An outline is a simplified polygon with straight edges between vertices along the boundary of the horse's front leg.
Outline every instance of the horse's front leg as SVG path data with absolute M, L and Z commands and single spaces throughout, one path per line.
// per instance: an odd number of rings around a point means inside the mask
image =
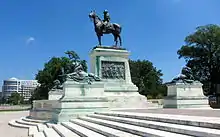
M 116 48 L 118 44 L 117 36 L 115 42 Z
M 101 35 L 97 34 L 99 45 L 100 47 L 101 45 Z

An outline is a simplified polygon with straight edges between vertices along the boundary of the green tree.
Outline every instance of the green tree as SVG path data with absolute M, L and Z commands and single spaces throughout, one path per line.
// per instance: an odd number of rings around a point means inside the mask
M 23 100 L 23 96 L 22 98 L 19 93 L 15 92 L 16 93 L 12 93 L 10 97 L 8 98 L 8 102 L 11 104 L 16 105 L 20 104 Z
M 66 73 L 71 73 L 74 71 L 74 67 L 75 67 L 73 63 L 75 61 L 80 61 L 85 71 L 87 71 L 87 65 L 85 60 L 80 60 L 80 59 L 76 52 L 72 51 L 68 51 L 64 53 L 68 55 L 68 57 L 52 57 L 48 62 L 44 64 L 44 68 L 41 70 L 39 70 L 37 74 L 35 79 L 40 83 L 40 86 L 36 88 L 32 95 L 31 101 L 32 100 L 47 99 L 48 97 L 48 92 L 53 88 L 54 84 L 54 80 L 58 79 L 62 83 L 64 82 L 59 75 L 63 74 L 63 70 Z
M 5 104 L 7 101 L 8 100 L 4 97 L 3 96 L 0 100 L 0 104 Z
M 154 98 L 163 97 L 166 93 L 166 88 L 167 87 L 163 86 L 161 76 L 163 75 L 161 72 L 161 70 L 157 70 L 156 67 L 154 67 L 152 62 L 145 60 L 136 60 L 138 61 L 129 60 L 131 74 L 132 82 L 136 85 L 137 85 L 139 89 L 139 93 L 143 95 L 147 96 L 150 98 Z
M 220 27 L 217 25 L 209 24 L 211 25 L 200 26 L 196 28 L 196 31 L 185 38 L 185 45 L 184 45 L 176 52 L 179 56 L 179 58 L 184 58 L 187 64 L 186 65 L 192 68 L 193 74 L 195 78 L 203 83 L 204 92 L 207 96 L 208 95 L 212 94 L 217 90 L 211 89 L 211 87 L 213 88 L 213 84 L 220 84 Z

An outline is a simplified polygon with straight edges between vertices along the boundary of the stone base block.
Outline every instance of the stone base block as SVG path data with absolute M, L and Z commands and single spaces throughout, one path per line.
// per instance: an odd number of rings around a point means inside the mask
M 208 99 L 206 97 L 202 98 L 194 98 L 196 97 L 192 98 L 188 97 L 186 98 L 165 98 L 164 101 L 164 106 L 162 107 L 167 108 L 210 108 L 210 106 L 208 104 Z
M 104 83 L 100 82 L 94 82 L 90 85 L 86 83 L 77 83 L 73 81 L 66 81 L 64 84 L 64 93 L 62 98 L 59 99 L 63 101 L 69 101 L 67 100 L 71 101 L 75 99 L 77 98 L 75 97 L 99 97 L 104 95 Z
M 29 115 L 30 117 L 34 119 L 49 120 L 52 118 L 53 110 L 54 106 L 55 107 L 59 104 L 57 100 L 37 100 L 33 101 L 33 108 L 30 110 Z
M 208 99 L 203 93 L 202 84 L 199 82 L 195 82 L 190 84 L 180 83 L 175 83 L 167 85 L 168 87 L 167 97 L 164 98 L 164 108 L 210 108 L 208 101 Z
M 104 83 L 100 82 L 94 82 L 90 85 L 86 83 L 79 83 L 72 81 L 66 81 L 64 84 L 64 90 L 63 88 L 64 93 L 62 97 L 59 100 L 59 104 L 55 107 L 53 109 L 53 117 L 51 121 L 57 123 L 65 121 L 69 121 L 70 119 L 78 117 L 79 115 L 81 116 L 86 114 L 90 114 L 90 113 L 108 108 L 108 102 L 107 98 L 104 97 Z
M 51 90 L 48 94 L 48 100 L 59 100 L 63 95 L 63 91 L 61 90 Z
M 104 85 L 105 91 L 106 92 L 136 92 L 138 91 L 138 87 L 132 83 L 126 83 L 122 81 L 122 83 L 119 79 L 119 81 L 115 81 L 111 82 L 110 80 L 104 80 L 106 81 Z
M 122 108 L 147 108 L 148 106 L 147 98 L 146 97 L 141 95 L 137 92 L 105 92 L 105 94 L 108 100 L 109 106 L 109 108 L 113 109 L 117 108 L 115 109 Z
M 33 119 L 46 120 L 50 120 L 52 117 L 53 112 L 49 110 L 30 110 L 29 115 L 29 117 Z
M 52 122 L 57 123 L 65 121 L 68 121 L 73 118 L 77 118 L 76 117 L 88 114 L 93 113 L 96 111 L 108 110 L 108 102 L 106 98 L 100 97 L 83 97 L 79 98 L 79 97 L 68 101 L 60 101 L 59 106 L 53 109 L 53 115 Z

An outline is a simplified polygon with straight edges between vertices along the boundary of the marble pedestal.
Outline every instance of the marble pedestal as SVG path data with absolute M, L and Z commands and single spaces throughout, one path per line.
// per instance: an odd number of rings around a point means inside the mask
M 51 89 L 53 90 L 49 91 L 48 96 L 48 100 L 59 100 L 63 95 L 63 90 L 59 89 Z
M 100 77 L 104 83 L 105 91 L 106 92 L 137 92 L 138 90 L 137 86 L 132 83 L 131 78 L 130 69 L 128 59 L 130 58 L 128 58 L 130 54 L 131 53 L 124 49 L 120 49 L 107 47 L 97 47 L 92 50 L 92 51 L 90 55 L 91 61 L 91 73 L 93 73 Z
M 203 93 L 202 84 L 199 82 L 195 82 L 191 84 L 178 83 L 168 84 L 167 87 L 168 85 L 167 97 L 164 98 L 164 108 L 205 108 L 203 109 L 210 108 L 210 107 L 208 104 L 208 99 Z
M 64 94 L 58 101 L 59 102 L 57 106 L 53 109 L 53 115 L 52 122 L 54 123 L 58 123 L 64 121 L 68 121 L 69 119 L 76 118 L 76 117 L 92 113 L 96 111 L 100 111 L 105 110 L 108 108 L 108 102 L 107 98 L 103 96 L 104 92 L 104 84 L 101 82 L 95 82 L 90 85 L 86 83 L 77 83 L 73 81 L 65 81 L 63 90 Z
M 59 104 L 58 100 L 35 100 L 34 99 L 32 108 L 29 112 L 29 117 L 33 119 L 48 120 L 49 122 L 52 118 L 53 112 L 53 108 L 54 108 L 59 105 Z
M 91 73 L 93 73 L 100 77 L 104 83 L 104 96 L 108 99 L 110 108 L 143 108 L 147 107 L 147 98 L 143 96 L 138 93 L 138 87 L 132 83 L 131 78 L 129 63 L 128 61 L 129 59 L 130 52 L 124 49 L 116 48 L 114 48 L 105 46 L 103 47 L 94 47 L 90 54 L 91 64 Z

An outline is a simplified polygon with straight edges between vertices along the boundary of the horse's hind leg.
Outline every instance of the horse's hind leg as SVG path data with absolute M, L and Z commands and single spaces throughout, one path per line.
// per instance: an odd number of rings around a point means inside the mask
M 120 34 L 118 36 L 120 44 L 120 48 L 122 45 L 122 40 Z
M 118 43 L 117 36 L 117 35 L 113 34 L 114 38 L 115 45 L 116 47 Z

